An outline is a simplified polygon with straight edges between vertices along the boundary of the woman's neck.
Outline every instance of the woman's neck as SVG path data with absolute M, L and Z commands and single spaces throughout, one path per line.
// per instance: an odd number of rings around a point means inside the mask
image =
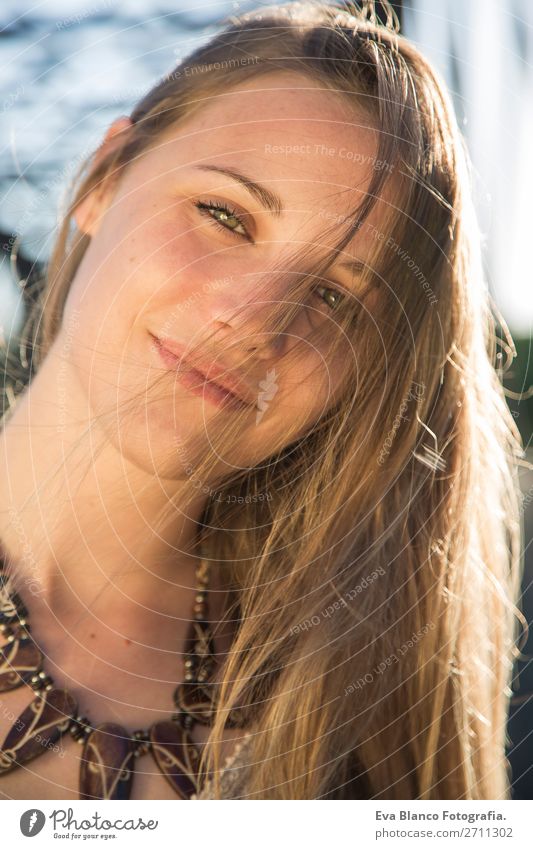
M 71 615 L 90 606 L 96 598 L 118 614 L 133 603 L 124 596 L 126 592 L 142 616 L 147 609 L 170 613 L 178 608 L 185 591 L 188 600 L 197 559 L 192 552 L 205 497 L 192 490 L 189 480 L 165 480 L 130 463 L 108 439 L 97 423 L 89 427 L 88 403 L 70 370 L 54 356 L 54 346 L 7 419 L 0 435 L 0 541 L 15 565 L 17 582 L 26 584 L 60 615 Z M 180 507 L 172 509 L 173 521 L 162 530 L 155 524 L 160 511 L 169 506 L 169 498 Z

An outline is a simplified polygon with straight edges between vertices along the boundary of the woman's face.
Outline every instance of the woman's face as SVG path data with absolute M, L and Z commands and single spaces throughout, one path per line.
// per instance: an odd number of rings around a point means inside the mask
M 376 151 L 376 134 L 337 96 L 302 75 L 286 72 L 266 75 L 209 100 L 201 110 L 166 131 L 151 148 L 126 169 L 121 180 L 92 195 L 79 208 L 75 220 L 92 238 L 68 294 L 62 335 L 75 327 L 69 338 L 70 366 L 92 414 L 106 414 L 102 421 L 108 435 L 135 464 L 158 471 L 166 477 L 183 477 L 183 463 L 199 459 L 227 426 L 239 422 L 230 445 L 215 455 L 219 472 L 256 465 L 307 431 L 333 402 L 343 357 L 356 355 L 351 345 L 334 360 L 309 338 L 318 321 L 333 321 L 338 286 L 358 296 L 358 279 L 345 263 L 366 258 L 380 204 L 328 271 L 318 291 L 310 285 L 309 296 L 281 332 L 261 325 L 273 303 L 285 298 L 271 272 L 293 248 L 335 245 L 340 234 L 330 230 L 360 203 L 371 178 Z M 221 405 L 200 382 L 198 395 L 187 384 L 184 361 L 179 371 L 163 356 L 156 339 L 172 340 L 185 361 L 193 345 L 210 377 L 223 370 L 220 380 L 240 379 L 250 403 L 246 406 Z M 263 189 L 250 188 L 216 168 L 240 172 Z M 234 309 L 245 304 L 246 309 L 235 318 Z M 298 272 L 288 259 L 287 272 Z M 131 408 L 121 406 L 135 397 Z

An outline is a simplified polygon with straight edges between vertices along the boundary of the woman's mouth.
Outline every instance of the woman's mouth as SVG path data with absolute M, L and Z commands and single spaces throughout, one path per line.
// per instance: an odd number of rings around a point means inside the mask
M 194 394 L 207 400 L 219 408 L 225 408 L 242 411 L 250 408 L 251 404 L 238 395 L 226 388 L 209 379 L 201 372 L 190 365 L 185 358 L 181 357 L 165 348 L 163 344 L 159 338 L 150 333 L 160 358 L 169 369 L 176 371 L 177 377 L 181 384 Z

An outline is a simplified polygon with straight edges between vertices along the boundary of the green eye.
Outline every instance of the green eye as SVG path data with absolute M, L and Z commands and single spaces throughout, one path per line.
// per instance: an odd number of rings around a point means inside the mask
M 317 287 L 315 291 L 318 297 L 332 310 L 338 310 L 342 304 L 342 303 L 345 298 L 344 294 L 339 290 L 335 288 L 325 287 Z M 322 293 L 325 293 L 326 298 Z
M 218 227 L 238 236 L 243 236 L 251 241 L 250 237 L 241 219 L 237 214 L 235 210 L 230 209 L 226 204 L 218 202 L 203 202 L 199 201 L 194 204 L 203 215 L 207 215 L 214 223 Z

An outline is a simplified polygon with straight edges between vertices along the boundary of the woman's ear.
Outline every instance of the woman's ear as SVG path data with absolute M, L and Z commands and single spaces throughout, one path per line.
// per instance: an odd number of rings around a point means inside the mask
M 77 228 L 86 235 L 94 236 L 97 230 L 99 221 L 109 201 L 109 183 L 107 182 L 94 189 L 74 208 L 73 215 Z M 133 123 L 129 117 L 124 116 L 114 120 L 106 132 L 104 139 L 93 157 L 92 167 L 95 168 L 117 143 L 116 136 L 131 127 Z

